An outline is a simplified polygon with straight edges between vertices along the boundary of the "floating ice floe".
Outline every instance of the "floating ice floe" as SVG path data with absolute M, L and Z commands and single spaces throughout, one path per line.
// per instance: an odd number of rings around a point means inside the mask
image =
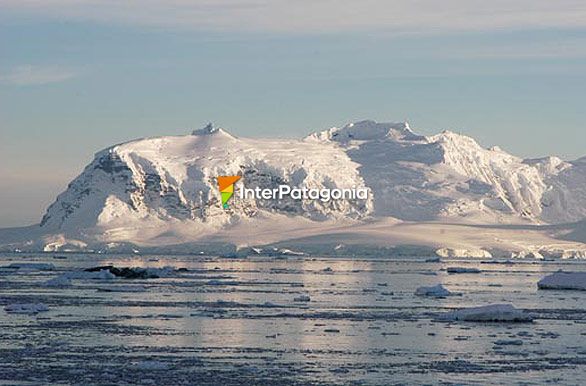
M 33 270 L 50 271 L 55 269 L 54 265 L 50 263 L 11 263 L 11 264 L 5 267 L 5 268 L 12 269 L 20 269 Z
M 104 269 L 105 270 L 93 271 L 74 271 L 63 274 L 67 277 L 71 279 L 75 279 L 100 280 L 113 280 L 116 276 L 109 271 Z
M 113 286 L 103 287 L 97 288 L 98 293 L 99 292 L 146 292 L 146 287 L 139 285 L 115 285 Z
M 493 343 L 497 346 L 518 346 L 523 345 L 523 341 L 522 340 L 506 339 L 501 339 L 503 340 L 498 340 Z
M 49 310 L 45 304 L 41 303 L 16 303 L 5 306 L 4 310 L 9 313 L 26 314 L 35 314 L 41 312 L 45 312 Z
M 216 286 L 236 286 L 242 284 L 238 281 L 230 280 L 223 280 L 214 279 L 210 280 L 206 283 L 207 285 Z
M 43 283 L 43 286 L 48 287 L 64 287 L 69 286 L 73 283 L 71 283 L 71 279 L 65 274 L 58 276 L 51 279 Z
M 171 276 L 175 270 L 174 267 L 153 268 L 147 267 L 146 268 L 140 267 L 123 267 L 121 268 L 113 266 L 101 266 L 85 269 L 84 272 L 94 273 L 95 272 L 107 272 L 114 277 L 119 277 L 129 279 L 149 279 L 167 277 Z
M 153 360 L 145 360 L 137 363 L 136 363 L 135 367 L 138 369 L 142 370 L 146 370 L 157 371 L 166 370 L 170 369 L 170 367 L 167 363 L 159 361 Z
M 517 309 L 511 304 L 494 304 L 484 306 L 461 309 L 453 311 L 444 314 L 439 318 L 444 320 L 459 321 L 486 322 L 530 322 L 534 319 L 531 315 L 521 310 Z
M 586 290 L 586 272 L 556 272 L 541 279 L 537 284 L 539 289 L 569 290 Z
M 51 287 L 57 287 L 71 285 L 71 279 L 90 280 L 110 280 L 118 278 L 131 279 L 151 279 L 171 276 L 175 270 L 173 267 L 156 268 L 128 267 L 119 268 L 112 266 L 103 266 L 90 268 L 80 271 L 74 271 L 65 273 L 62 275 L 48 281 L 44 285 Z
M 72 284 L 71 280 L 77 279 L 78 280 L 111 280 L 117 278 L 110 271 L 106 270 L 101 270 L 97 271 L 73 271 L 64 273 L 47 281 L 43 283 L 43 286 L 48 287 L 66 287 Z
M 455 274 L 458 273 L 481 273 L 481 270 L 476 268 L 460 267 L 448 267 L 447 269 L 447 273 Z
M 440 297 L 444 297 L 449 296 L 454 294 L 448 290 L 443 286 L 440 284 L 436 284 L 438 285 L 427 287 L 423 286 L 416 289 L 415 294 L 416 295 L 421 296 Z

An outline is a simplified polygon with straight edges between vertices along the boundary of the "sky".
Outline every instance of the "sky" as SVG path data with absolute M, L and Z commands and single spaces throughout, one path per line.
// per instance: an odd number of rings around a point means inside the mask
M 185 134 L 210 122 L 240 136 L 301 137 L 311 132 L 363 119 L 382 121 L 407 121 L 420 134 L 432 134 L 447 129 L 471 136 L 487 147 L 497 145 L 520 157 L 538 157 L 554 154 L 568 160 L 586 156 L 586 128 L 583 122 L 586 93 L 586 1 L 496 0 L 404 0 L 195 0 L 129 0 L 0 0 L 0 228 L 38 223 L 45 209 L 101 148 L 140 137 Z

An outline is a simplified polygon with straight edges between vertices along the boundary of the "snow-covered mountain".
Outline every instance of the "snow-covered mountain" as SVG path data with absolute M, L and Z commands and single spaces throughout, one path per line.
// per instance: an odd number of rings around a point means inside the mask
M 570 163 L 552 157 L 536 160 L 525 160 L 509 154 L 496 147 L 484 149 L 473 138 L 447 131 L 431 136 L 422 136 L 414 134 L 406 123 L 394 124 L 363 121 L 340 128 L 334 128 L 308 137 L 322 143 L 337 142 L 349 157 L 360 165 L 360 175 L 374 192 L 375 215 L 389 216 L 412 221 L 433 220 L 449 218 L 487 223 L 504 223 L 525 220 L 536 223 L 558 223 L 578 221 L 586 217 L 586 159 Z
M 473 138 L 447 131 L 431 136 L 418 135 L 412 131 L 407 123 L 377 123 L 373 121 L 362 121 L 312 134 L 302 139 L 261 139 L 239 138 L 210 125 L 189 135 L 148 138 L 113 146 L 97 153 L 94 159 L 48 209 L 35 233 L 46 240 L 75 240 L 79 243 L 93 242 L 174 243 L 202 240 L 228 239 L 230 231 L 242 225 L 250 229 L 269 224 L 304 224 L 318 235 L 321 229 L 339 224 L 350 226 L 382 221 L 486 224 L 560 224 L 580 221 L 586 219 L 586 158 L 568 163 L 555 157 L 526 160 L 514 156 L 496 147 L 485 150 Z M 241 175 L 246 188 L 273 188 L 281 184 L 311 188 L 370 188 L 370 194 L 367 200 L 282 200 L 240 199 L 235 195 L 228 211 L 222 208 L 215 178 L 221 175 Z M 257 235 L 251 233 L 249 237 L 252 244 Z M 289 236 L 284 227 L 282 238 Z
M 364 182 L 359 173 L 357 164 L 335 143 L 324 141 L 247 139 L 237 138 L 221 129 L 215 129 L 210 125 L 187 136 L 149 138 L 114 146 L 97 153 L 94 160 L 69 186 L 48 209 L 41 222 L 41 227 L 53 230 L 67 230 L 98 226 L 106 228 L 139 224 L 174 221 L 202 223 L 207 227 L 219 227 L 244 217 L 256 217 L 259 211 L 306 217 L 315 220 L 346 217 L 362 218 L 372 213 L 372 200 L 336 201 L 324 202 L 317 200 L 239 200 L 234 196 L 230 210 L 224 210 L 220 204 L 216 177 L 224 175 L 242 175 L 247 187 L 275 188 L 280 184 L 318 188 L 339 188 L 364 187 Z

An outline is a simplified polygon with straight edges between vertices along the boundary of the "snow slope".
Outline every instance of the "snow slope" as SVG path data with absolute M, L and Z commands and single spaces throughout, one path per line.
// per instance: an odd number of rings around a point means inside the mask
M 248 187 L 275 187 L 282 183 L 318 188 L 327 187 L 347 188 L 365 185 L 357 170 L 358 165 L 333 144 L 317 143 L 295 140 L 239 139 L 222 130 L 210 126 L 186 136 L 152 138 L 130 142 L 112 147 L 97 153 L 95 159 L 69 186 L 48 209 L 41 222 L 41 227 L 53 230 L 65 230 L 99 226 L 106 229 L 134 224 L 159 224 L 170 221 L 177 222 L 195 221 L 208 228 L 218 228 L 242 217 L 254 217 L 258 211 L 276 212 L 307 217 L 316 220 L 341 217 L 359 218 L 368 215 L 372 209 L 372 200 L 364 200 L 324 203 L 320 201 L 264 200 L 232 201 L 230 211 L 225 211 L 219 204 L 216 176 L 241 174 Z
M 521 219 L 537 223 L 543 222 L 556 223 L 575 221 L 586 217 L 586 199 L 584 195 L 586 172 L 581 163 L 570 164 L 553 157 L 541 160 L 524 160 L 504 152 L 497 147 L 485 149 L 470 137 L 447 131 L 428 137 L 414 134 L 407 124 L 389 124 L 364 121 L 309 136 L 322 143 L 338 142 L 353 161 L 360 163 L 360 172 L 366 183 L 374 191 L 376 215 L 391 216 L 405 220 L 418 221 L 442 218 L 455 218 L 488 223 L 514 222 Z
M 340 232 L 356 235 L 370 228 L 375 235 L 382 228 L 395 235 L 393 243 L 401 244 L 400 228 L 426 223 L 494 226 L 493 231 L 504 234 L 513 230 L 498 227 L 512 224 L 533 226 L 577 222 L 586 219 L 586 158 L 567 163 L 555 157 L 525 160 L 507 153 L 496 147 L 485 149 L 470 137 L 447 131 L 431 136 L 418 135 L 405 123 L 379 123 L 372 121 L 362 121 L 312 134 L 302 139 L 261 139 L 239 138 L 210 125 L 189 135 L 147 138 L 116 145 L 97 153 L 94 159 L 47 210 L 39 225 L 22 230 L 0 230 L 0 244 L 16 248 L 20 246 L 37 247 L 47 250 L 83 249 L 96 243 L 173 244 L 195 241 L 240 242 L 245 238 L 247 245 Z M 235 194 L 228 210 L 221 209 L 215 176 L 237 174 L 244 178 L 235 186 L 274 188 L 281 184 L 312 188 L 339 188 L 368 187 L 371 193 L 367 200 L 338 200 L 334 201 L 241 199 Z M 445 241 L 440 237 L 429 234 L 416 237 L 409 235 L 403 240 L 431 245 L 458 248 L 495 244 L 494 239 L 479 239 L 478 245 L 464 240 Z M 532 228 L 542 243 L 559 243 L 552 238 L 576 233 Z M 573 236 L 567 243 L 576 249 L 584 241 Z M 513 242 L 506 242 L 502 247 L 510 249 Z M 384 237 L 371 239 L 378 244 Z

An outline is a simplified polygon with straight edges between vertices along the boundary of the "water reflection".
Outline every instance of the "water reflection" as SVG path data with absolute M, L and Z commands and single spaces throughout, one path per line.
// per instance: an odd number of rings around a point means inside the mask
M 581 327 L 586 323 L 585 294 L 536 290 L 535 283 L 545 274 L 559 269 L 586 270 L 582 264 L 569 262 L 515 262 L 511 264 L 463 260 L 427 263 L 422 259 L 391 260 L 387 259 L 265 258 L 230 259 L 196 256 L 101 256 L 68 255 L 66 260 L 54 261 L 49 255 L 34 255 L 25 261 L 56 263 L 55 271 L 0 269 L 0 297 L 3 304 L 18 302 L 43 302 L 51 311 L 37 315 L 11 315 L 1 312 L 0 353 L 6 366 L 0 373 L 0 380 L 25 380 L 35 373 L 42 383 L 73 383 L 68 367 L 81 365 L 84 376 L 97 376 L 103 372 L 133 374 L 135 363 L 152 357 L 182 371 L 167 371 L 163 380 L 157 372 L 148 375 L 158 383 L 185 382 L 196 374 L 203 384 L 215 384 L 222 375 L 230 379 L 264 380 L 270 384 L 299 382 L 388 384 L 388 380 L 409 383 L 437 382 L 522 383 L 528 379 L 542 381 L 554 373 L 567 383 L 577 382 L 584 365 L 586 338 Z M 477 324 L 437 322 L 436 315 L 449 309 L 504 302 L 537 312 L 537 321 L 529 325 Z M 120 267 L 184 268 L 159 279 L 98 281 L 75 279 L 71 287 L 47 288 L 41 283 L 63 272 L 98 265 L 114 265 Z M 413 296 L 416 288 L 440 283 L 461 295 L 442 299 Z M 50 369 L 21 358 L 40 349 L 53 365 Z M 448 274 L 445 269 L 451 265 L 480 269 L 480 273 Z M 24 260 L 19 255 L 2 256 L 3 265 Z M 502 346 L 498 341 L 518 343 Z

